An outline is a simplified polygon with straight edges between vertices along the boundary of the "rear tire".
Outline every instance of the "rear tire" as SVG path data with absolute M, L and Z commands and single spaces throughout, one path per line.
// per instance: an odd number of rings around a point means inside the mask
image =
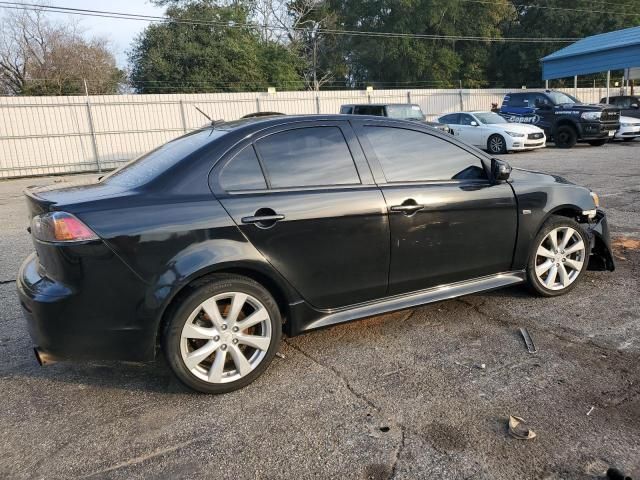
M 191 389 L 204 393 L 219 394 L 239 389 L 252 382 L 265 371 L 280 346 L 282 331 L 280 310 L 271 294 L 258 283 L 247 277 L 226 274 L 212 277 L 209 282 L 200 285 L 176 304 L 168 319 L 162 340 L 164 354 L 171 368 L 180 381 Z
M 590 250 L 590 244 L 589 239 L 583 228 L 574 220 L 566 217 L 556 216 L 551 216 L 543 225 L 532 243 L 527 268 L 527 276 L 528 282 L 533 291 L 539 295 L 547 297 L 559 296 L 569 292 L 575 287 L 588 265 Z
M 487 149 L 490 153 L 495 154 L 506 154 L 507 152 L 506 141 L 502 136 L 498 134 L 494 134 L 489 137 L 487 143 Z
M 608 141 L 608 139 L 604 139 L 600 140 L 595 140 L 587 142 L 592 146 L 596 146 L 597 147 L 605 145 Z
M 577 132 L 572 126 L 565 125 L 558 127 L 558 128 L 554 136 L 555 144 L 558 148 L 573 148 L 577 142 Z

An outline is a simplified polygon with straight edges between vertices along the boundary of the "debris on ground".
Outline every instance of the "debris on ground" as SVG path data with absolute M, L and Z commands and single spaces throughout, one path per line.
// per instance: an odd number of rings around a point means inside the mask
M 529 429 L 526 425 L 526 421 L 520 417 L 513 416 L 509 415 L 509 434 L 515 438 L 523 440 L 528 440 L 536 438 L 536 434 L 533 430 Z
M 277 352 L 275 355 L 279 358 L 284 359 L 286 358 L 284 354 L 280 352 Z
M 590 415 L 593 411 L 595 407 L 593 406 L 592 405 L 590 409 L 587 413 L 587 416 L 591 416 Z
M 528 331 L 526 328 L 521 327 L 520 330 L 522 336 L 525 342 L 528 352 L 532 354 L 537 353 L 537 348 L 536 348 Z
M 483 364 L 476 364 L 475 367 L 482 370 L 486 369 L 486 364 L 482 363 Z
M 613 239 L 611 244 L 614 256 L 618 259 L 624 261 L 628 260 L 621 254 L 628 250 L 640 250 L 640 239 L 631 238 L 629 237 L 620 236 Z

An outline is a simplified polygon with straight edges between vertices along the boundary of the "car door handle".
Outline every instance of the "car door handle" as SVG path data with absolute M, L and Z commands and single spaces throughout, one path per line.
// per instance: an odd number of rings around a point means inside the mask
M 410 215 L 424 208 L 424 205 L 412 203 L 407 203 L 400 205 L 392 206 L 389 210 L 396 212 L 401 212 Z
M 272 223 L 285 219 L 285 216 L 281 214 L 275 214 L 271 215 L 265 215 L 249 216 L 241 218 L 242 223 L 249 224 Z

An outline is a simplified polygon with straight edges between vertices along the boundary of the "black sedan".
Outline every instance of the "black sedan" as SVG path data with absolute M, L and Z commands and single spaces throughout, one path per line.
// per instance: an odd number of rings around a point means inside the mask
M 179 380 L 195 390 L 212 393 L 227 392 L 249 384 L 265 370 L 278 349 L 282 333 L 291 336 L 330 325 L 449 298 L 526 282 L 541 296 L 555 296 L 571 291 L 587 267 L 614 270 L 606 219 L 595 194 L 560 177 L 510 168 L 507 164 L 420 123 L 376 117 L 336 116 L 276 116 L 216 124 L 171 141 L 90 185 L 30 189 L 26 192 L 36 253 L 24 260 L 16 285 L 38 359 L 44 364 L 63 359 L 152 360 L 161 349 Z

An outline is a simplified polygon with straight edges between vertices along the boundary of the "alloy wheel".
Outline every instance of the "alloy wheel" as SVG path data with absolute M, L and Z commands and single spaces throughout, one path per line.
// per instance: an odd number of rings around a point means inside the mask
M 180 347 L 182 359 L 188 370 L 198 378 L 210 383 L 226 383 L 236 381 L 244 377 L 257 367 L 264 359 L 270 346 L 272 334 L 270 316 L 264 305 L 251 295 L 239 292 L 229 292 L 216 295 L 202 302 L 189 316 L 181 332 Z
M 503 151 L 504 147 L 504 141 L 502 137 L 498 136 L 493 136 L 489 141 L 489 147 L 492 153 L 500 153 Z
M 563 226 L 551 230 L 543 239 L 536 251 L 535 272 L 537 278 L 544 287 L 550 290 L 561 290 L 566 288 L 576 280 L 581 273 L 585 260 L 586 248 L 582 237 L 574 228 Z

